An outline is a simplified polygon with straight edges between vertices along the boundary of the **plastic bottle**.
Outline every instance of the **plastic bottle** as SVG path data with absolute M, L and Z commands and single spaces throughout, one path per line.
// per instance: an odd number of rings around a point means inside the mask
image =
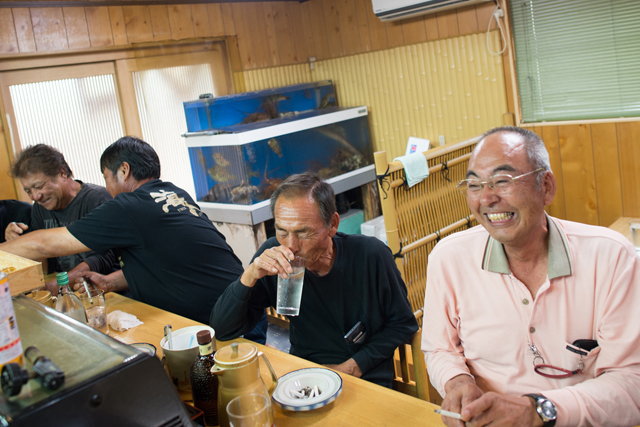
M 193 403 L 195 407 L 203 411 L 204 415 L 205 423 L 207 427 L 219 425 L 218 414 L 218 378 L 210 372 L 214 364 L 214 344 L 209 330 L 202 330 L 197 333 L 197 339 L 199 346 L 199 354 L 196 358 L 190 370 L 190 381 L 192 389 Z
M 0 369 L 4 364 L 11 363 L 23 364 L 22 345 L 15 316 L 14 308 L 6 273 L 0 273 Z
M 87 320 L 85 310 L 79 298 L 70 290 L 68 277 L 66 272 L 57 273 L 57 281 L 59 289 L 56 306 L 56 310 L 86 324 Z

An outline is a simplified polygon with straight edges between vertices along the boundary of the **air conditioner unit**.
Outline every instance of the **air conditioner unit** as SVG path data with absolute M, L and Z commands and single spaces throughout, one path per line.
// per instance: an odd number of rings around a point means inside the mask
M 493 0 L 372 0 L 373 10 L 376 16 L 382 21 L 392 21 L 404 19 L 450 9 L 458 8 L 480 3 L 488 2 Z

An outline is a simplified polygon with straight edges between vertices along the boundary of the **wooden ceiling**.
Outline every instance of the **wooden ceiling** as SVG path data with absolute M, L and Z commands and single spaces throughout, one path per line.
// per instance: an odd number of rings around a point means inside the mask
M 232 3 L 255 2 L 263 2 L 271 0 L 190 0 L 186 1 L 182 0 L 20 0 L 16 1 L 12 0 L 0 0 L 0 8 L 43 7 L 76 7 L 119 6 L 150 5 L 188 4 L 209 3 Z M 277 0 L 280 1 L 289 1 L 302 3 L 309 0 Z

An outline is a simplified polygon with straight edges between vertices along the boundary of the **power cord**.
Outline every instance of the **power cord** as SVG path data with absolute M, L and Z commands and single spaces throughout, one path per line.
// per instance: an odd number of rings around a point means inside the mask
M 496 0 L 496 7 L 493 12 L 489 21 L 487 31 L 487 47 L 489 51 L 493 54 L 497 55 L 501 55 L 506 49 L 507 45 L 504 28 L 501 26 L 500 18 L 504 17 L 504 11 L 500 7 Z M 503 49 L 499 52 L 495 52 L 491 49 L 489 41 L 489 36 L 491 24 L 495 17 L 502 39 L 503 43 Z

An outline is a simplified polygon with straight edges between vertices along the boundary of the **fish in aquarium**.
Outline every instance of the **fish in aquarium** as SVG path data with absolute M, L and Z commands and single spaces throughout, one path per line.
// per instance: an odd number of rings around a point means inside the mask
M 226 167 L 223 167 L 219 165 L 215 165 L 207 170 L 210 177 L 215 181 L 219 183 L 223 183 L 237 179 L 237 177 L 229 172 Z
M 251 204 L 253 196 L 255 196 L 259 191 L 257 186 L 251 185 L 247 185 L 243 182 L 242 184 L 233 188 L 230 193 L 232 203 L 239 204 Z
M 341 163 L 341 169 L 346 172 L 356 170 L 363 167 L 367 165 L 366 159 L 361 154 L 350 156 L 344 159 Z
M 272 119 L 271 115 L 267 113 L 262 112 L 258 112 L 256 113 L 252 113 L 246 116 L 240 123 L 241 124 L 249 124 Z
M 352 145 L 347 141 L 345 131 L 342 127 L 338 125 L 333 124 L 316 128 L 314 130 L 326 137 L 331 139 L 337 142 L 344 148 L 348 150 L 355 155 L 361 155 L 361 153 Z
M 268 142 L 269 147 L 271 148 L 274 153 L 278 155 L 278 157 L 282 158 L 283 156 L 281 148 L 279 143 L 275 138 L 271 138 Z
M 207 202 L 228 203 L 232 197 L 230 188 L 228 184 L 216 184 L 210 188 L 208 192 L 201 200 Z
M 318 109 L 322 109 L 327 108 L 333 106 L 335 106 L 335 100 L 331 102 L 332 98 L 336 98 L 334 93 L 326 93 L 322 98 L 319 105 Z
M 214 153 L 212 156 L 216 164 L 222 167 L 226 167 L 230 165 L 230 162 L 224 158 L 222 154 L 220 153 Z
M 202 168 L 206 170 L 207 169 L 207 165 L 206 160 L 203 153 L 202 153 L 201 149 L 198 149 L 197 152 L 198 163 L 202 166 Z
M 278 103 L 283 100 L 291 99 L 289 97 L 277 94 L 267 97 L 261 104 L 256 111 L 248 115 L 244 118 L 240 124 L 245 124 L 254 123 L 267 120 L 274 119 L 279 117 L 279 110 Z
M 251 179 L 252 177 L 259 178 L 260 176 L 260 172 L 253 170 L 249 164 L 245 164 L 245 177 L 246 175 L 247 179 Z

